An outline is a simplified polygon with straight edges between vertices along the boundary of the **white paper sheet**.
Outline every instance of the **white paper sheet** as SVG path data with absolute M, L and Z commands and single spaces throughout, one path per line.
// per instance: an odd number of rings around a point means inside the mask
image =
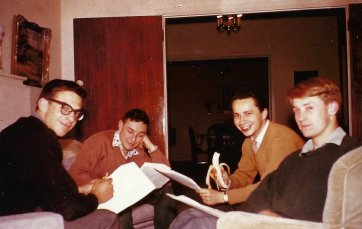
M 113 179 L 112 183 L 114 191 L 113 197 L 108 201 L 104 203 L 98 205 L 98 209 L 107 209 L 114 212 L 118 214 L 120 212 L 128 207 L 132 205 L 144 197 L 156 188 L 155 186 L 140 169 L 134 162 L 132 162 L 123 165 L 117 168 L 109 177 Z
M 200 189 L 196 182 L 190 178 L 182 174 L 172 170 L 167 165 L 156 163 L 144 163 L 141 169 L 133 162 L 119 166 L 109 177 L 113 179 L 112 183 L 114 191 L 113 196 L 109 201 L 98 205 L 98 209 L 107 209 L 117 213 L 117 214 L 140 200 L 155 189 L 161 188 L 163 186 L 171 179 L 176 181 L 192 189 Z
M 166 169 L 161 167 L 156 167 L 155 169 L 159 172 L 165 176 L 182 184 L 183 185 L 188 187 L 192 189 L 200 189 L 200 187 L 195 181 L 188 177 L 182 174 L 170 169 Z
M 143 164 L 141 168 L 142 171 L 155 186 L 157 189 L 162 187 L 163 186 L 169 181 L 169 178 L 166 177 L 160 173 L 155 169 L 160 168 L 167 170 L 171 170 L 169 167 L 163 164 L 157 163 L 149 163 L 147 162 Z
M 174 199 L 184 203 L 197 209 L 205 212 L 218 218 L 219 217 L 220 217 L 227 212 L 225 212 L 221 211 L 199 203 L 196 201 L 186 196 L 182 195 L 176 196 L 172 194 L 166 194 L 170 197 Z

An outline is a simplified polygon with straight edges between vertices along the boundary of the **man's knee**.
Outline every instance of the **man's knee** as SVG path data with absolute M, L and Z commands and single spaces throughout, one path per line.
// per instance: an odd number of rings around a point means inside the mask
M 119 220 L 117 214 L 107 210 L 99 209 L 101 210 L 96 210 L 89 214 L 83 217 L 77 219 L 73 221 L 64 221 L 64 228 L 67 229 L 76 229 L 80 228 L 97 229 L 119 229 L 120 227 Z
M 98 216 L 97 216 L 99 220 L 103 221 L 102 225 L 103 226 L 98 228 L 111 229 L 118 229 L 120 228 L 120 224 L 119 220 L 118 215 L 114 213 L 107 210 L 97 210 L 95 211 L 99 211 Z
M 202 229 L 209 229 L 216 228 L 216 226 L 217 218 L 204 212 L 198 210 L 193 208 L 192 208 L 185 210 L 179 214 L 171 224 L 169 229 L 180 229 L 178 228 L 187 229 L 195 229 L 193 228 Z
M 132 209 L 130 208 L 127 209 L 118 214 L 119 220 L 121 227 L 121 228 L 128 229 L 132 229 L 133 227 L 133 222 Z

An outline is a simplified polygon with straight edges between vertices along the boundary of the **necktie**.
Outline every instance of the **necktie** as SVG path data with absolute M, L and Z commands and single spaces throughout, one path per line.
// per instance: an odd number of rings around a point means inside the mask
M 258 142 L 254 139 L 251 140 L 252 144 L 252 149 L 254 153 L 256 153 L 258 149 L 257 143 Z

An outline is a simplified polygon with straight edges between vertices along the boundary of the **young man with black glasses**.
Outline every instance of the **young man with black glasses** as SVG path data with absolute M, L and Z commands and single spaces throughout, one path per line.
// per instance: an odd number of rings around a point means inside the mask
M 94 182 L 90 193 L 86 195 L 79 193 L 77 185 L 67 172 L 62 165 L 62 150 L 57 138 L 66 135 L 84 115 L 82 108 L 83 100 L 86 96 L 86 91 L 76 83 L 71 81 L 57 79 L 49 82 L 44 86 L 37 102 L 36 111 L 36 116 L 32 116 L 19 118 L 16 122 L 4 129 L 0 134 L 0 215 L 7 215 L 40 211 L 50 211 L 63 215 L 65 228 L 119 228 L 118 216 L 107 210 L 96 210 L 99 203 L 103 203 L 111 198 L 113 194 L 112 179 L 99 179 Z

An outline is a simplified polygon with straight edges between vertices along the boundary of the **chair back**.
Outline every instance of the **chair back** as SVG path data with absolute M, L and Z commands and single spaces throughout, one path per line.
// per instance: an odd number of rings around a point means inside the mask
M 190 141 L 191 149 L 192 153 L 196 152 L 197 148 L 196 135 L 194 129 L 191 127 L 189 127 L 189 133 Z
M 210 159 L 208 153 L 201 149 L 201 144 L 203 140 L 201 138 L 201 141 L 198 145 L 197 141 L 197 137 L 193 128 L 194 127 L 189 127 L 189 134 L 191 149 L 192 161 L 195 162 L 209 162 Z M 199 157 L 201 154 L 207 157 L 204 159 L 200 159 Z M 200 160 L 202 161 L 199 161 Z
M 327 224 L 329 228 L 362 228 L 362 200 L 361 196 L 362 186 L 362 145 L 344 155 L 335 162 L 331 170 L 328 181 L 328 190 L 325 207 L 323 213 L 323 223 Z
M 208 151 L 214 151 L 212 152 L 213 154 L 216 150 L 220 153 L 226 149 L 229 148 L 234 145 L 234 134 L 232 129 L 234 125 L 230 125 L 223 123 L 215 123 L 208 128 L 207 135 Z

